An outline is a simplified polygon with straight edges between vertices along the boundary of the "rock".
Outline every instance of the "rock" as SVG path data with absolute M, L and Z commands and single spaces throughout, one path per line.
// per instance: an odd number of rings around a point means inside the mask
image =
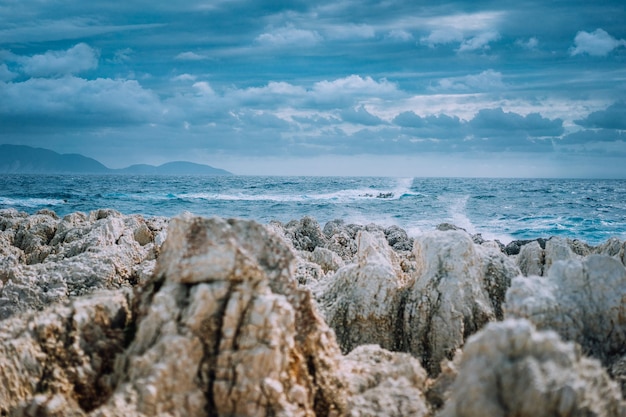
M 607 241 L 595 248 L 595 253 L 601 254 L 613 257 L 620 261 L 624 265 L 626 266 L 626 241 L 622 241 L 614 237 L 607 240 Z
M 342 360 L 342 366 L 346 381 L 349 395 L 347 416 L 362 417 L 370 416 L 375 417 L 395 417 L 412 416 L 416 417 L 429 416 L 430 412 L 425 400 L 423 393 L 426 387 L 426 373 L 417 360 L 406 353 L 396 353 L 385 350 L 376 345 L 364 345 L 356 348 Z
M 428 380 L 427 387 L 425 392 L 426 398 L 433 410 L 440 410 L 449 399 L 451 389 L 457 377 L 461 358 L 463 352 L 459 349 L 455 352 L 453 360 L 443 360 L 440 365 L 441 371 L 435 379 Z
M 344 261 L 339 255 L 332 251 L 328 249 L 317 246 L 313 251 L 311 257 L 311 261 L 319 265 L 322 269 L 324 273 L 332 272 L 336 271 L 345 265 Z
M 407 232 L 401 228 L 397 226 L 393 225 L 384 230 L 384 233 L 389 244 L 394 250 L 401 251 L 411 251 L 413 246 L 413 241 L 408 236 Z
M 419 358 L 427 371 L 434 375 L 439 374 L 441 361 L 446 358 L 451 359 L 454 352 L 464 344 L 465 339 L 488 322 L 496 318 L 483 275 L 483 263 L 476 247 L 467 233 L 455 230 L 446 232 L 436 231 L 416 236 L 413 251 L 417 265 L 417 277 L 406 295 L 403 318 L 404 336 L 404 349 Z
M 357 250 L 357 244 L 355 240 L 357 231 L 353 224 L 346 226 L 342 220 L 335 220 L 325 224 L 323 231 L 327 239 L 325 247 L 330 250 L 336 253 L 346 262 L 352 262 Z M 362 229 L 362 226 L 357 229 Z
M 522 247 L 517 258 L 517 263 L 523 275 L 528 276 L 534 275 L 539 276 L 543 276 L 544 272 L 545 258 L 544 250 L 542 249 L 537 241 L 532 241 Z
M 626 415 L 626 406 L 621 399 L 619 389 L 596 360 L 582 356 L 574 344 L 562 342 L 555 332 L 538 332 L 526 320 L 507 320 L 503 322 L 492 323 L 470 338 L 465 346 L 457 378 L 453 385 L 450 398 L 443 410 L 441 417 L 507 416 L 526 417 L 579 416 L 613 417 Z
M 543 270 L 548 271 L 553 264 L 558 261 L 564 261 L 575 258 L 577 257 L 570 247 L 569 242 L 565 239 L 558 237 L 551 237 L 546 243 L 544 253 L 544 265 Z
M 502 305 L 505 299 L 506 293 L 511 284 L 512 279 L 518 276 L 521 272 L 513 260 L 503 254 L 498 246 L 480 245 L 475 248 L 481 259 L 482 269 L 482 285 L 489 297 L 496 319 L 503 320 L 503 310 Z
M 441 231 L 461 231 L 466 232 L 466 230 L 453 224 L 447 223 L 443 223 L 439 224 L 436 226 L 436 230 Z
M 545 249 L 546 240 L 542 238 L 532 240 L 515 240 L 511 242 L 505 246 L 504 251 L 507 255 L 518 255 L 520 252 L 522 247 L 534 241 L 538 243 L 542 249 Z
M 0 224 L 3 230 L 0 234 L 0 279 L 3 284 L 0 290 L 0 320 L 19 312 L 43 308 L 55 302 L 63 302 L 72 297 L 90 293 L 98 289 L 111 289 L 135 285 L 152 272 L 147 270 L 154 265 L 154 260 L 158 254 L 158 245 L 156 241 L 168 223 L 164 218 L 147 221 L 140 216 L 124 216 L 114 210 L 97 210 L 88 215 L 83 213 L 72 213 L 60 219 L 51 211 L 45 210 L 31 216 L 11 210 L 0 210 Z
M 324 247 L 326 243 L 326 237 L 321 228 L 315 219 L 306 215 L 300 220 L 295 220 L 290 222 L 285 225 L 284 230 L 285 236 L 291 240 L 295 249 L 312 252 L 318 246 Z
M 255 222 L 240 220 L 205 219 L 185 216 L 171 220 L 166 242 L 158 259 L 154 277 L 137 297 L 137 329 L 130 345 L 115 367 L 121 383 L 107 403 L 92 413 L 93 416 L 148 415 L 202 416 L 207 415 L 304 416 L 342 414 L 345 410 L 345 392 L 338 371 L 340 354 L 332 332 L 318 314 L 308 291 L 299 289 L 293 277 L 294 255 L 281 238 Z
M 364 230 L 357 233 L 357 263 L 348 265 L 341 268 L 317 289 L 313 289 L 328 324 L 333 328 L 342 351 L 346 353 L 362 344 L 377 344 L 386 349 L 397 350 L 402 330 L 398 328 L 398 310 L 401 297 L 401 290 L 407 283 L 407 278 L 402 276 L 398 257 L 389 246 L 382 233 L 370 233 Z
M 613 379 L 617 382 L 621 389 L 623 398 L 626 399 L 626 355 L 619 357 L 610 364 L 608 368 L 609 373 Z
M 0 415 L 80 415 L 96 408 L 106 400 L 114 388 L 113 366 L 116 355 L 122 352 L 125 346 L 125 333 L 131 321 L 131 314 L 127 295 L 122 291 L 114 292 L 108 291 L 81 298 L 69 304 L 53 306 L 40 313 L 31 312 L 4 320 L 0 332 Z
M 553 329 L 564 339 L 578 342 L 583 348 L 585 353 L 598 358 L 606 364 L 612 356 L 626 354 L 626 268 L 614 258 L 603 255 L 591 255 L 583 260 L 575 259 L 555 262 L 544 278 L 535 276 L 515 278 L 506 295 L 505 306 L 505 317 L 514 318 L 526 318 L 532 322 L 540 329 Z

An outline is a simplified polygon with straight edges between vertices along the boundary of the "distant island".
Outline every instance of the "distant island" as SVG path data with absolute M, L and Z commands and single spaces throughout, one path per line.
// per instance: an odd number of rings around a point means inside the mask
M 206 165 L 189 162 L 179 161 L 171 162 L 156 166 L 144 164 L 133 165 L 123 169 L 111 169 L 94 159 L 78 154 L 60 154 L 51 150 L 20 145 L 1 144 L 0 149 L 0 174 L 120 174 L 155 175 L 234 175 L 228 171 Z

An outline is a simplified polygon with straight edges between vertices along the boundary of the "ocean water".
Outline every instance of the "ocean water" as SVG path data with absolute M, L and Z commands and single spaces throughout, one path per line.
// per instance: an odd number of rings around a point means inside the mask
M 245 176 L 213 177 L 193 176 L 1 175 L 0 180 L 0 209 L 12 208 L 32 214 L 41 209 L 51 209 L 60 216 L 77 211 L 87 212 L 100 208 L 112 208 L 126 214 L 138 213 L 147 216 L 174 216 L 184 211 L 204 216 L 237 217 L 251 219 L 264 223 L 274 220 L 285 222 L 308 215 L 315 217 L 322 226 L 329 220 L 342 219 L 348 223 L 394 225 L 404 228 L 411 235 L 434 228 L 439 223 L 448 222 L 464 228 L 471 233 L 481 233 L 486 239 L 498 239 L 504 243 L 517 239 L 557 236 L 577 238 L 592 244 L 598 244 L 611 237 L 626 239 L 626 180 L 405 178 L 331 177 L 267 177 Z

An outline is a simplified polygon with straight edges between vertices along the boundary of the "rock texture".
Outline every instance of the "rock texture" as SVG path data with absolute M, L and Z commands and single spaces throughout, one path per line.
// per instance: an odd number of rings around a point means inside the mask
M 2 321 L 0 332 L 0 415 L 80 415 L 101 405 L 114 390 L 116 379 L 113 370 L 116 355 L 124 351 L 126 331 L 132 319 L 127 293 L 107 291 L 88 296 L 67 304 L 51 307 L 40 313 L 33 312 Z
M 88 214 L 74 213 L 59 219 L 52 211 L 44 210 L 32 216 L 12 210 L 0 210 L 0 319 L 7 318 L 18 312 L 41 309 L 55 302 L 64 302 L 70 298 L 90 293 L 97 289 L 112 289 L 131 286 L 148 278 L 151 273 L 160 245 L 163 241 L 167 220 L 163 218 L 146 220 L 139 216 L 124 216 L 114 210 L 99 210 Z
M 423 394 L 427 383 L 426 373 L 417 360 L 409 355 L 402 353 L 394 353 L 383 349 L 376 345 L 362 345 L 355 349 L 343 359 L 342 364 L 348 386 L 349 393 L 348 416 L 353 417 L 401 417 L 406 416 L 421 417 L 430 416 L 430 409 Z
M 440 417 L 508 416 L 525 417 L 580 416 L 614 417 L 626 415 L 626 405 L 622 400 L 616 383 L 610 379 L 598 361 L 583 356 L 573 343 L 563 343 L 555 332 L 537 332 L 530 323 L 524 320 L 507 320 L 503 322 L 489 324 L 486 328 L 469 339 L 464 349 L 457 379 L 453 385 L 450 397 Z
M 512 318 L 527 318 L 540 329 L 550 329 L 555 331 L 564 339 L 578 342 L 586 353 L 600 359 L 606 364 L 611 358 L 626 354 L 626 270 L 622 264 L 614 258 L 603 255 L 592 255 L 581 260 L 574 259 L 554 263 L 545 277 L 516 277 L 506 295 L 505 316 Z
M 511 277 L 519 272 L 512 264 L 502 261 L 501 255 L 490 251 L 486 254 L 474 244 L 469 235 L 462 231 L 452 230 L 425 233 L 417 237 L 413 249 L 417 265 L 416 279 L 409 290 L 405 300 L 403 320 L 405 340 L 404 345 L 406 350 L 415 356 L 421 358 L 425 368 L 432 374 L 437 374 L 440 369 L 440 362 L 444 359 L 451 359 L 455 351 L 463 345 L 466 338 L 477 331 L 488 322 L 496 319 L 498 309 Z

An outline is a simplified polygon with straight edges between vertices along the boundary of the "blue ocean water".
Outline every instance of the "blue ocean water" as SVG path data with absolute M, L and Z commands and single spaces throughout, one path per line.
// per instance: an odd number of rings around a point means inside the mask
M 355 177 L 267 177 L 245 176 L 211 177 L 196 176 L 46 175 L 1 175 L 0 180 L 0 208 L 13 208 L 31 213 L 44 208 L 53 210 L 60 216 L 77 211 L 87 212 L 99 208 L 113 208 L 125 214 L 139 213 L 148 216 L 174 216 L 186 210 L 198 215 L 248 218 L 264 223 L 274 220 L 285 222 L 308 215 L 315 217 L 322 226 L 329 220 L 342 219 L 349 223 L 395 225 L 402 227 L 411 235 L 434 228 L 438 223 L 449 222 L 490 239 L 498 239 L 504 243 L 517 239 L 557 236 L 577 238 L 592 244 L 598 244 L 613 236 L 626 240 L 626 180 L 538 179 L 381 178 Z

